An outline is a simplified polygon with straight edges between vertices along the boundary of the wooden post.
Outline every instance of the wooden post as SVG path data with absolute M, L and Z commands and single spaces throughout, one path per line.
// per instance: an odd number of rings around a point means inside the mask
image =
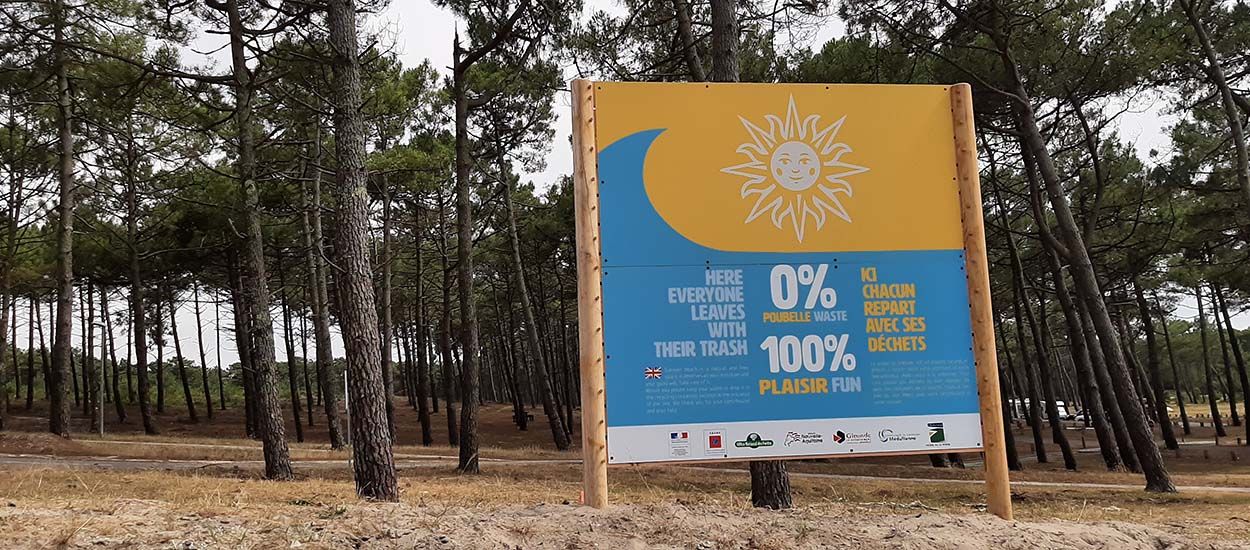
M 985 459 L 988 512 L 1006 520 L 1013 517 L 1005 446 L 990 285 L 983 215 L 971 89 L 969 84 L 956 84 L 950 88 L 957 172 L 966 262 L 976 375 L 978 384 L 984 455 Z
M 600 242 L 597 155 L 594 120 L 594 85 L 592 81 L 578 79 L 571 81 L 573 125 L 572 133 L 574 154 L 574 198 L 575 202 L 579 349 L 579 365 L 581 381 L 583 480 L 583 497 L 585 505 L 603 509 L 607 504 L 607 450 L 601 258 Z

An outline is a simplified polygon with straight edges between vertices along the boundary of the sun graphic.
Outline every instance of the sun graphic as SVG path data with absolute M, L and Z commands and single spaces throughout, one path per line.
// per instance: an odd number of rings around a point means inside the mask
M 788 218 L 798 240 L 802 242 L 810 220 L 814 222 L 817 230 L 822 229 L 830 213 L 849 223 L 851 219 L 839 195 L 852 196 L 852 187 L 845 178 L 868 171 L 868 168 L 845 162 L 842 158 L 853 151 L 849 145 L 837 141 L 837 135 L 846 118 L 842 117 L 821 129 L 820 115 L 811 114 L 801 119 L 794 99 L 791 95 L 784 122 L 777 115 L 766 115 L 767 130 L 740 116 L 741 121 L 752 140 L 737 147 L 737 152 L 749 158 L 749 162 L 723 168 L 722 172 L 748 178 L 741 188 L 741 198 L 754 198 L 755 202 L 744 223 L 750 223 L 767 213 L 774 226 L 781 229 Z

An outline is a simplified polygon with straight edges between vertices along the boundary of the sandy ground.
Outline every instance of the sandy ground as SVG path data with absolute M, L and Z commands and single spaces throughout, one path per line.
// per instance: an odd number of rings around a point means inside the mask
M 299 481 L 279 484 L 260 480 L 259 444 L 238 437 L 238 418 L 221 414 L 215 423 L 187 424 L 166 417 L 162 437 L 123 432 L 101 441 L 85 435 L 69 442 L 41 433 L 45 421 L 35 416 L 12 418 L 28 430 L 0 434 L 0 548 L 374 548 L 491 549 L 642 548 L 745 549 L 836 548 L 962 549 L 1089 548 L 1111 549 L 1250 548 L 1250 460 L 1242 460 L 1243 448 L 1210 443 L 1164 454 L 1183 492 L 1175 496 L 1141 492 L 1139 475 L 1102 470 L 1094 448 L 1079 454 L 1081 472 L 1064 472 L 1061 463 L 1037 464 L 1025 448 L 1026 470 L 1012 474 L 1018 523 L 1004 522 L 984 513 L 979 461 L 969 455 L 969 469 L 933 469 L 922 456 L 790 463 L 797 509 L 778 513 L 750 508 L 748 479 L 744 472 L 710 467 L 620 467 L 610 474 L 613 508 L 599 512 L 572 505 L 580 488 L 578 454 L 551 451 L 542 425 L 518 433 L 504 407 L 483 408 L 487 437 L 482 476 L 462 476 L 453 471 L 454 448 L 409 446 L 397 448 L 402 503 L 364 503 L 355 497 L 346 452 L 329 450 L 317 437 L 291 447 Z
M 1155 529 L 1127 523 L 1006 522 L 985 514 L 955 515 L 920 510 L 907 513 L 860 507 L 817 511 L 801 509 L 784 512 L 732 510 L 712 506 L 650 505 L 615 506 L 601 512 L 573 505 L 547 505 L 486 509 L 400 504 L 373 504 L 322 506 L 313 503 L 286 514 L 263 517 L 243 510 L 213 515 L 178 513 L 160 501 L 130 500 L 101 510 L 26 508 L 14 502 L 0 509 L 0 526 L 5 530 L 3 545 L 8 548 L 406 548 L 429 549 L 634 549 L 651 548 L 742 549 L 836 548 L 875 549 L 1119 549 L 1244 548 L 1233 544 L 1188 542 Z

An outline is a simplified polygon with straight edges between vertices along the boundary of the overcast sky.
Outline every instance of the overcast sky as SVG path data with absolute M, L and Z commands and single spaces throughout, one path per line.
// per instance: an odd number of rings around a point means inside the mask
M 384 12 L 371 18 L 367 23 L 369 29 L 382 32 L 385 40 L 393 41 L 396 52 L 406 66 L 414 66 L 427 59 L 446 75 L 451 59 L 451 46 L 457 22 L 450 12 L 436 7 L 428 0 L 393 0 Z M 1168 141 L 1163 131 L 1173 120 L 1163 111 L 1167 103 L 1164 98 L 1140 95 L 1126 105 L 1127 112 L 1120 117 L 1118 129 L 1122 138 L 1135 144 L 1142 158 L 1152 149 L 1165 151 Z M 557 96 L 556 136 L 544 171 L 526 175 L 540 188 L 545 188 L 560 176 L 571 172 L 572 158 L 570 146 L 569 95 L 564 92 Z M 181 304 L 177 319 L 184 354 L 198 364 L 197 336 L 194 316 L 190 302 Z M 238 360 L 231 329 L 231 311 L 227 303 L 221 306 L 222 323 L 220 356 L 223 364 L 230 365 Z M 196 52 L 216 52 L 208 56 L 216 59 L 219 69 L 228 59 L 222 58 L 224 36 L 203 34 L 184 55 L 194 58 Z M 218 353 L 214 310 L 209 305 L 205 309 L 204 344 L 209 365 L 216 365 Z M 842 24 L 831 18 L 828 24 L 816 30 L 804 47 L 819 48 L 825 41 L 841 34 Z M 275 350 L 278 361 L 286 361 L 280 311 L 273 314 L 276 332 Z M 589 0 L 586 13 L 594 9 L 619 11 L 619 7 L 603 0 Z M 25 346 L 26 309 L 22 306 L 19 317 L 19 346 Z M 125 356 L 126 327 L 113 327 L 119 346 L 123 346 L 119 359 Z M 1182 317 L 1193 317 L 1196 312 L 1191 298 L 1175 313 Z M 342 357 L 344 347 L 335 328 L 333 347 L 336 357 Z M 1233 320 L 1240 329 L 1250 323 L 1250 319 L 1243 315 Z M 173 340 L 167 336 L 166 357 L 173 358 Z M 112 308 L 119 310 L 124 308 L 122 297 L 117 296 Z M 297 331 L 296 354 L 301 354 Z M 44 325 L 51 326 L 45 310 Z M 568 78 L 576 76 L 566 69 Z M 75 335 L 80 331 L 76 323 Z

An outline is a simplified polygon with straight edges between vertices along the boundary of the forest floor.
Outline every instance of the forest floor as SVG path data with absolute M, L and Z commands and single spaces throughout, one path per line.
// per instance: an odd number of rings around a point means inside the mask
M 1036 463 L 1027 430 L 1016 433 L 1026 470 L 1012 473 L 1017 522 L 1004 522 L 985 513 L 980 465 L 968 457 L 968 469 L 933 469 L 924 456 L 791 462 L 796 510 L 775 513 L 750 508 L 749 479 L 742 464 L 614 467 L 610 474 L 611 508 L 597 512 L 578 506 L 581 468 L 578 453 L 550 451 L 549 432 L 540 414 L 525 433 L 513 427 L 509 408 L 487 405 L 483 410 L 483 474 L 470 476 L 455 473 L 455 449 L 445 445 L 445 416 L 435 415 L 435 447 L 416 446 L 415 415 L 399 406 L 397 455 L 402 495 L 398 504 L 364 503 L 355 498 L 346 453 L 328 449 L 321 425 L 307 431 L 307 443 L 291 443 L 298 481 L 283 483 L 262 481 L 259 443 L 241 437 L 241 420 L 235 411 L 220 412 L 213 421 L 190 424 L 172 415 L 161 417 L 162 436 L 143 436 L 137 422 L 109 427 L 106 439 L 83 433 L 68 441 L 39 433 L 45 421 L 37 412 L 13 411 L 9 419 L 14 429 L 0 437 L 0 546 L 20 548 L 58 547 L 251 548 L 303 547 L 450 548 L 1103 548 L 1246 548 L 1250 542 L 1250 450 L 1223 439 L 1220 447 L 1197 428 L 1178 452 L 1164 452 L 1181 492 L 1172 496 L 1144 493 L 1140 475 L 1104 470 L 1091 433 L 1083 450 L 1078 429 L 1070 433 L 1081 467 L 1077 472 L 1065 471 L 1052 444 L 1049 464 Z

